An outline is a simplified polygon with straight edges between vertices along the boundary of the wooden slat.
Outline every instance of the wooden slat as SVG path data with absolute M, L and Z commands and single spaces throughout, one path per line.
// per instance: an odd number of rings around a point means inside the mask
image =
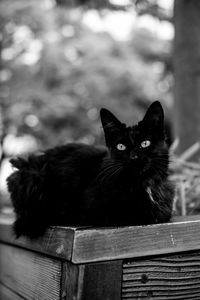
M 0 299 L 3 300 L 23 300 L 23 298 L 22 297 L 18 295 L 13 291 L 1 284 L 0 285 Z
M 64 258 L 68 260 L 71 260 L 73 245 L 73 241 L 75 229 L 74 228 L 56 227 L 51 227 L 43 237 L 33 240 L 23 237 L 16 239 L 13 232 L 12 228 L 12 224 L 5 224 L 0 223 L 0 242 L 11 244 L 17 246 L 23 247 L 27 249 L 50 255 L 57 257 Z
M 140 260 L 133 260 L 125 261 L 123 265 L 122 288 L 122 300 L 143 299 L 153 299 L 157 300 L 168 299 L 200 299 L 200 266 L 196 267 L 195 263 L 199 264 L 200 260 L 200 251 L 196 252 L 179 255 L 171 255 L 167 257 L 163 257 Z
M 61 262 L 51 258 L 29 251 L 7 245 L 1 244 L 0 251 L 0 282 L 15 292 L 22 297 L 28 300 L 50 300 L 56 300 L 60 299 L 61 277 Z
M 122 261 L 118 260 L 120 261 L 115 261 L 99 263 L 91 264 L 86 264 L 84 268 L 84 274 L 82 286 L 81 296 L 81 300 L 102 300 L 106 299 L 117 300 L 121 300 L 121 294 L 122 272 Z
M 95 262 L 101 261 L 121 259 L 133 257 L 141 257 L 145 256 L 180 252 L 200 249 L 200 216 L 193 216 L 184 218 L 176 218 L 175 222 L 170 223 L 142 226 L 114 228 L 102 228 L 96 229 L 57 227 L 50 228 L 44 236 L 34 241 L 24 238 L 15 239 L 12 230 L 11 225 L 5 224 L 0 224 L 0 242 L 7 243 L 20 247 L 23 247 L 35 251 L 50 255 L 54 257 L 63 258 L 76 264 L 80 263 Z
M 83 263 L 97 261 L 102 261 L 127 258 L 132 257 L 140 257 L 180 252 L 200 249 L 200 221 L 198 216 L 189 221 L 151 225 L 108 229 L 99 229 L 75 230 L 73 254 L 72 257 L 72 262 L 77 263 Z
M 62 299 L 73 300 L 102 300 L 106 299 L 115 300 L 121 300 L 121 294 L 122 272 L 122 261 L 118 260 L 118 261 L 105 262 L 96 264 L 76 265 L 68 262 L 64 262 L 63 267 L 62 295 Z
M 152 293 L 143 293 L 139 294 L 131 293 L 125 298 L 122 299 L 125 300 L 147 300 L 151 299 L 156 300 L 166 300 L 170 299 L 171 300 L 199 300 L 200 298 L 200 293 L 192 293 L 188 295 L 181 295 L 165 296 L 167 295 L 161 296 L 156 296 L 152 298 Z
M 71 300 L 81 300 L 81 294 L 83 278 L 84 270 L 84 265 L 78 266 L 80 265 L 75 265 L 69 262 L 63 262 L 62 274 L 62 278 L 61 295 L 62 299 Z

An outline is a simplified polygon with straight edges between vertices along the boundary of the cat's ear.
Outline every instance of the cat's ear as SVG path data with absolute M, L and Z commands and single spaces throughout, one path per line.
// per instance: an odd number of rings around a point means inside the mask
M 149 107 L 142 121 L 143 122 L 149 126 L 154 128 L 156 127 L 160 129 L 161 130 L 163 130 L 164 126 L 164 112 L 162 107 L 159 101 L 154 101 Z
M 107 130 L 111 130 L 112 131 L 118 129 L 122 126 L 122 123 L 115 117 L 113 113 L 112 113 L 108 110 L 104 108 L 103 107 L 100 111 L 100 115 L 103 128 L 107 131 Z
M 100 116 L 101 120 L 105 135 L 105 138 L 107 146 L 109 146 L 113 143 L 111 142 L 117 137 L 115 136 L 119 134 L 120 129 L 125 126 L 125 125 L 118 120 L 110 111 L 104 108 L 103 107 L 100 111 Z

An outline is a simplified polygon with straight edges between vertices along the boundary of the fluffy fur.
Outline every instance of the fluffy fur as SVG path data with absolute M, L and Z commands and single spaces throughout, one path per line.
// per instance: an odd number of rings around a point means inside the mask
M 150 224 L 169 221 L 172 213 L 172 204 L 174 189 L 168 178 L 168 172 L 169 154 L 163 127 L 164 115 L 161 104 L 156 100 L 148 109 L 143 119 L 136 126 L 128 127 L 122 123 L 107 109 L 101 109 L 100 115 L 104 131 L 107 148 L 103 148 L 73 143 L 51 149 L 39 155 L 32 155 L 27 158 L 18 158 L 10 160 L 16 170 L 8 179 L 8 187 L 16 214 L 14 229 L 16 236 L 24 235 L 34 239 L 43 234 L 50 225 L 75 226 L 117 226 Z

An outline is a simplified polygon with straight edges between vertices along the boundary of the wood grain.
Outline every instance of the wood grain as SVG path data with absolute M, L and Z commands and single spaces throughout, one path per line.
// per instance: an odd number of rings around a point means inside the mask
M 149 299 L 161 300 L 164 299 L 200 299 L 200 251 L 196 252 L 179 255 L 169 255 L 165 257 L 160 257 L 141 260 L 139 259 L 124 261 L 123 267 L 122 286 L 122 300 Z
M 75 230 L 74 245 L 72 258 L 72 262 L 77 263 L 82 263 L 120 259 L 149 256 L 188 251 L 200 249 L 200 222 L 199 216 L 187 221 L 143 226 L 127 227 L 121 228 L 99 229 Z
M 73 228 L 57 227 L 53 227 L 49 228 L 44 236 L 40 238 L 33 240 L 23 237 L 16 239 L 13 232 L 12 228 L 12 224 L 2 223 L 0 219 L 0 240 L 1 242 L 22 247 L 31 250 L 56 257 L 64 258 L 68 260 L 71 260 L 73 245 L 73 241 L 75 229 Z
M 61 295 L 61 299 L 64 300 L 81 300 L 82 286 L 84 274 L 84 265 L 75 265 L 69 262 L 64 261 L 62 267 L 62 278 Z
M 64 263 L 63 273 L 62 296 L 62 300 L 103 300 L 107 299 L 114 300 L 121 300 L 121 293 L 122 271 L 122 261 L 118 260 L 118 261 L 105 262 L 101 263 L 93 264 L 95 263 L 84 265 L 75 265 L 68 262 Z
M 7 224 L 0 224 L 0 241 L 6 243 L 59 258 L 65 259 L 76 264 L 111 260 L 122 259 L 133 257 L 142 257 L 150 255 L 154 255 L 180 252 L 200 249 L 200 215 L 196 216 L 180 218 L 175 218 L 173 222 L 169 223 L 144 226 L 125 227 L 115 228 L 102 228 L 96 229 L 57 227 L 50 228 L 44 236 L 36 240 L 31 240 L 24 238 L 15 239 L 12 230 L 12 226 Z
M 92 264 L 86 264 L 84 270 L 84 275 L 82 287 L 81 300 L 103 300 L 107 299 L 114 300 L 121 300 L 121 287 L 122 277 L 121 279 L 122 273 L 122 261 L 118 260 L 120 261 L 115 261 L 107 262 Z
M 0 285 L 0 299 L 3 300 L 23 300 L 23 298 L 22 297 L 18 295 L 13 291 L 1 284 Z
M 29 251 L 24 250 L 19 248 L 1 244 L 0 251 L 0 282 L 17 293 L 19 295 L 25 299 L 30 300 L 56 300 L 60 299 L 61 275 L 61 262 L 51 258 Z

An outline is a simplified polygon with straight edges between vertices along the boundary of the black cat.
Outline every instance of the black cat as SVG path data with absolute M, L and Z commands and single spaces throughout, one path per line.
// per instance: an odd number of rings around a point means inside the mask
M 16 236 L 24 235 L 34 238 L 43 234 L 49 225 L 76 226 L 118 226 L 150 224 L 169 221 L 172 213 L 172 205 L 174 189 L 168 178 L 168 172 L 169 154 L 163 127 L 164 115 L 161 104 L 157 101 L 152 103 L 142 121 L 131 128 L 122 123 L 110 112 L 106 109 L 101 109 L 100 115 L 105 134 L 107 148 L 103 148 L 74 143 L 54 148 L 46 151 L 40 155 L 32 155 L 27 158 L 19 158 L 11 160 L 12 165 L 17 169 L 8 179 L 8 186 L 16 214 L 14 229 Z

